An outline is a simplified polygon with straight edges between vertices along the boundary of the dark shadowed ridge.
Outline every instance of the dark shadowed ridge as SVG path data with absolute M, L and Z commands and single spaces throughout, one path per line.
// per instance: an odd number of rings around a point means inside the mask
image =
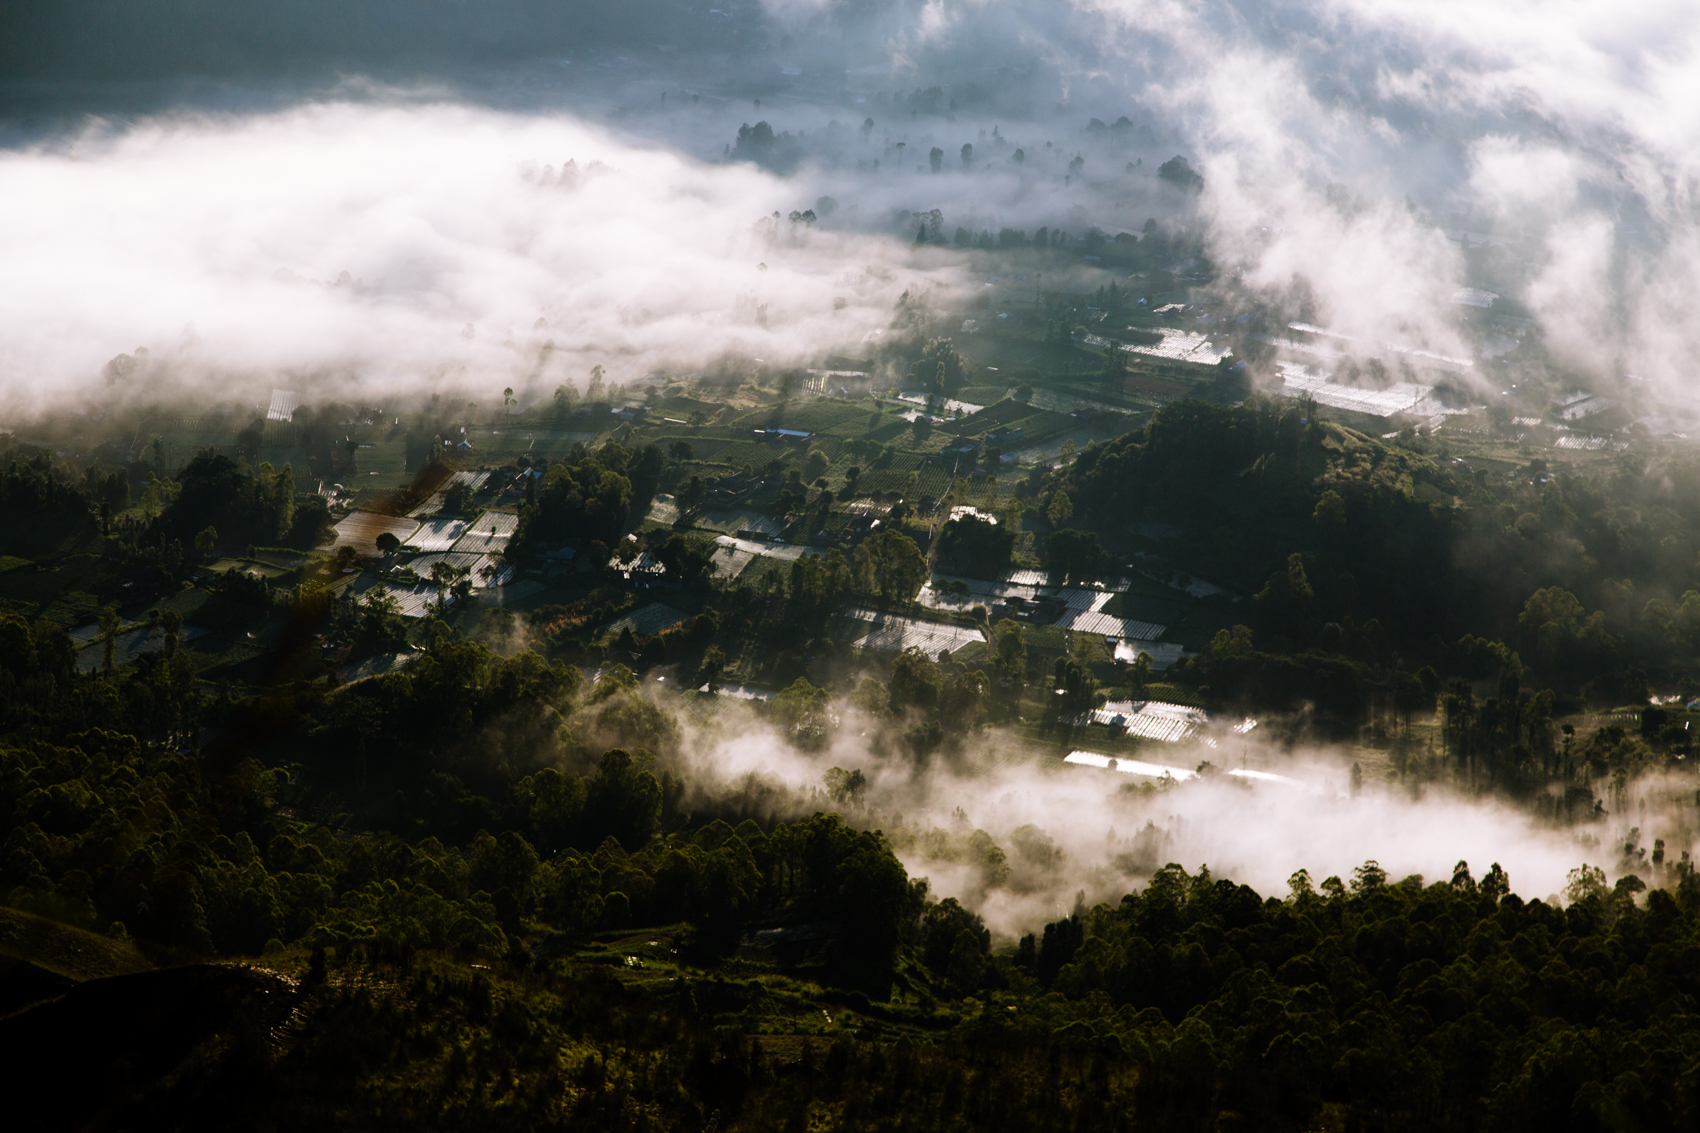
M 228 4 L 206 0 L 69 0 L 50 4 L 8 0 L 0 9 L 0 74 L 14 80 L 137 80 L 189 75 L 229 77 L 275 75 L 300 70 L 395 68 L 429 71 L 449 63 L 486 63 L 602 44 L 682 41 L 699 47 L 733 34 L 726 21 L 708 17 L 706 5 L 687 5 L 677 0 L 628 0 L 590 3 L 558 0 L 490 0 L 474 4 L 451 0 L 273 0 L 263 3 Z
M 26 1096 L 16 1086 L 28 1082 L 28 1095 L 36 1101 L 16 1111 L 17 1129 L 82 1129 L 123 1121 L 120 1112 L 133 1097 L 170 1073 L 206 1041 L 234 1030 L 261 1032 L 284 1021 L 293 1005 L 293 985 L 272 973 L 221 965 L 194 965 L 94 979 L 78 985 L 61 996 L 0 1021 L 0 1047 L 8 1052 L 5 1079 L 14 1082 L 13 1096 Z

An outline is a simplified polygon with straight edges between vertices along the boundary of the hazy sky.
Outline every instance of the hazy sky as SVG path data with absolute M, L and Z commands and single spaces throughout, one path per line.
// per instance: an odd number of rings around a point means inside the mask
M 267 381 L 436 381 L 460 372 L 537 379 L 531 329 L 545 318 L 563 366 L 692 367 L 723 352 L 854 346 L 915 272 L 956 283 L 949 265 L 908 259 L 902 215 L 938 207 L 954 225 L 1136 229 L 1148 215 L 1200 224 L 1219 267 L 1253 300 L 1311 295 L 1317 318 L 1355 336 L 1468 353 L 1450 296 L 1468 283 L 1526 302 L 1560 360 L 1586 379 L 1636 373 L 1685 398 L 1700 346 L 1686 303 L 1696 287 L 1696 7 L 1644 4 L 1628 15 L 1581 3 L 1222 2 L 945 0 L 849 6 L 794 0 L 731 7 L 575 5 L 565 25 L 555 5 L 419 3 L 400 36 L 380 5 L 275 4 L 259 12 L 158 0 L 130 5 L 120 22 L 25 21 L 33 79 L 0 87 L 11 146 L 0 154 L 0 252 L 12 269 L 0 285 L 0 396 L 11 403 L 88 386 L 106 359 L 142 344 L 174 372 Z M 807 208 L 828 194 L 841 208 L 806 240 L 769 250 L 751 229 L 760 217 Z M 742 124 L 763 120 L 791 135 L 769 175 L 724 156 Z M 1152 179 L 1155 164 L 1183 153 L 1207 179 L 1195 212 Z M 572 159 L 610 166 L 575 192 L 549 193 L 519 171 Z M 330 290 L 276 282 L 280 272 L 332 282 L 344 269 L 365 286 Z M 1465 227 L 1496 244 L 1468 261 L 1458 245 Z M 1087 130 L 1126 115 L 1139 133 Z M 924 154 L 937 144 L 949 158 L 934 176 Z M 937 102 L 892 101 L 936 85 Z

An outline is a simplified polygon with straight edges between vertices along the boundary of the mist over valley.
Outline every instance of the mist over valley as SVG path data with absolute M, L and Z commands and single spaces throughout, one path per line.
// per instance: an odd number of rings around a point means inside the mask
M 66 1 L 0 15 L 0 894 L 0 1029 L 52 1106 L 25 1124 L 565 1126 L 591 1128 L 1689 1128 L 1695 1120 L 1700 708 L 1700 333 L 1695 323 L 1697 17 L 1683 6 L 1308 0 L 643 3 Z

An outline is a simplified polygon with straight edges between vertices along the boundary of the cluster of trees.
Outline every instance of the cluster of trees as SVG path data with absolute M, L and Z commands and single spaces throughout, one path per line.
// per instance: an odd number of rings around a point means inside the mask
M 1053 677 L 1047 690 L 1049 694 L 1041 718 L 1042 726 L 1047 730 L 1060 727 L 1072 731 L 1098 704 L 1098 681 L 1088 666 L 1073 658 L 1060 657 L 1055 661 Z
M 1096 533 L 1067 527 L 1052 531 L 1046 540 L 1046 562 L 1052 571 L 1060 574 L 1087 577 L 1102 573 L 1108 565 L 1109 556 Z
M 343 427 L 355 416 L 348 407 L 334 404 L 296 410 L 292 422 L 299 427 L 299 441 L 307 456 L 310 475 L 318 479 L 335 480 L 355 474 L 358 443 Z M 264 438 L 266 421 L 260 418 L 238 435 L 239 450 L 250 464 L 256 463 Z M 417 467 L 418 463 L 410 458 L 409 467 Z
M 1015 534 L 1006 523 L 995 523 L 970 514 L 946 522 L 940 532 L 937 551 L 940 568 L 959 571 L 986 578 L 1000 577 L 1009 567 L 1015 546 Z
M 837 814 L 818 814 L 810 819 L 765 827 L 746 817 L 735 827 L 718 818 L 687 835 L 645 839 L 631 852 L 610 836 L 593 852 L 573 848 L 553 855 L 542 876 L 541 895 L 525 911 L 563 930 L 581 933 L 597 927 L 689 922 L 696 932 L 690 944 L 705 961 L 731 950 L 758 919 L 776 917 L 825 924 L 836 946 L 822 959 L 833 976 L 886 995 L 900 943 L 912 937 L 925 901 L 925 884 L 911 881 L 880 835 L 850 828 Z M 597 776 L 579 794 L 566 778 L 547 771 L 518 783 L 515 794 L 533 802 L 527 815 L 543 844 L 570 842 L 575 800 L 588 810 L 599 802 L 612 764 L 617 768 L 630 757 L 619 751 L 607 753 Z
M 1177 155 L 1160 165 L 1158 172 L 1158 177 L 1186 193 L 1197 194 L 1202 192 L 1204 185 L 1203 176 L 1194 171 L 1185 157 Z
M 364 682 L 328 696 L 234 706 L 223 715 L 225 738 L 193 756 L 174 752 L 181 726 L 152 742 L 140 677 L 116 689 L 99 676 L 74 677 L 41 663 L 27 629 L 13 620 L 0 627 L 12 639 L 0 684 L 43 689 L 68 718 L 83 705 L 52 696 L 57 680 L 117 702 L 114 714 L 134 722 L 138 734 L 96 728 L 48 740 L 0 744 L 0 816 L 6 832 L 0 887 L 9 904 L 99 930 L 130 934 L 202 955 L 252 954 L 290 942 L 371 945 L 388 956 L 419 949 L 473 948 L 498 956 L 539 925 L 576 937 L 600 927 L 690 921 L 705 958 L 734 946 L 754 918 L 778 915 L 835 922 L 833 970 L 876 990 L 889 978 L 900 941 L 912 934 L 924 897 L 878 835 L 852 829 L 832 815 L 790 825 L 692 815 L 682 808 L 683 784 L 645 750 L 609 749 L 593 759 L 573 734 L 629 736 L 666 753 L 673 733 L 623 670 L 586 689 L 576 669 L 523 653 L 505 662 L 472 643 L 443 640 L 405 673 Z M 295 815 L 350 808 L 374 835 L 348 842 Z M 278 733 L 252 740 L 261 719 Z
M 971 247 L 987 250 L 1008 250 L 1031 246 L 1046 248 L 1050 243 L 1048 230 L 1043 227 L 1038 230 L 1030 242 L 1025 230 L 1006 227 L 1000 228 L 995 234 L 989 229 L 984 229 L 977 235 L 970 233 L 968 229 L 958 226 L 954 233 L 953 244 L 958 247 Z
M 202 556 L 211 555 L 218 545 L 271 545 L 290 540 L 301 541 L 318 536 L 321 531 L 296 528 L 294 475 L 290 465 L 275 471 L 269 463 L 254 470 L 223 455 L 203 452 L 188 463 L 178 476 L 176 497 L 160 518 L 162 529 L 182 542 L 193 545 Z M 314 522 L 322 521 L 326 512 L 314 511 Z
M 489 818 L 488 804 L 464 785 L 461 776 L 483 789 L 495 789 L 505 769 L 579 752 L 567 715 L 582 707 L 603 711 L 624 704 L 630 677 L 615 676 L 587 690 L 579 670 L 561 662 L 547 663 L 530 650 L 504 660 L 474 642 L 453 639 L 440 630 L 425 655 L 407 668 L 296 704 L 273 743 L 310 771 L 316 792 L 333 792 L 343 806 L 358 808 L 371 821 L 433 832 L 453 840 L 467 837 Z M 630 734 L 645 737 L 644 725 L 634 719 Z
M 920 389 L 934 396 L 951 397 L 964 385 L 965 375 L 964 362 L 950 338 L 934 338 L 926 343 L 919 358 L 912 366 L 911 376 Z
M 648 509 L 667 463 L 663 451 L 651 443 L 633 454 L 615 442 L 607 442 L 593 453 L 576 444 L 566 460 L 549 464 L 535 490 L 528 490 L 528 500 L 521 512 L 519 528 L 514 540 L 516 552 L 570 541 L 597 542 L 605 549 L 614 545 Z
M 261 464 L 257 470 L 211 451 L 196 456 L 173 480 L 150 470 L 137 508 L 119 516 L 115 478 L 89 471 L 80 497 L 61 500 L 52 515 L 42 514 L 21 536 L 37 546 L 63 539 L 69 527 L 89 533 L 98 528 L 105 535 L 104 558 L 115 578 L 142 572 L 156 589 L 168 586 L 229 548 L 283 545 L 305 549 L 320 545 L 332 529 L 328 506 L 317 495 L 297 503 L 292 468 Z M 91 495 L 91 485 L 103 489 Z
M 592 367 L 582 394 L 570 381 L 558 385 L 554 392 L 552 400 L 554 414 L 557 420 L 564 421 L 576 412 L 582 413 L 597 407 L 607 407 L 622 395 L 624 388 L 619 382 L 607 382 L 604 368 L 600 364 Z M 541 356 L 545 359 L 553 347 L 552 340 L 544 345 Z
M 787 171 L 801 159 L 805 152 L 799 138 L 795 137 L 788 131 L 776 134 L 771 125 L 763 119 L 752 125 L 745 123 L 740 126 L 735 141 L 728 149 L 728 155 L 736 160 L 746 160 L 780 172 Z
M 1637 456 L 1601 476 L 1547 475 L 1544 465 L 1501 475 L 1467 471 L 1406 446 L 1386 444 L 1317 418 L 1312 410 L 1253 397 L 1237 408 L 1182 401 L 1161 408 L 1147 427 L 1108 444 L 1089 446 L 1053 486 L 1072 500 L 1073 522 L 1085 529 L 1121 534 L 1128 500 L 1137 501 L 1143 517 L 1181 526 L 1186 557 L 1256 596 L 1254 630 L 1272 653 L 1324 652 L 1381 667 L 1397 657 L 1438 657 L 1469 638 L 1503 642 L 1555 690 L 1620 702 L 1635 699 L 1649 671 L 1686 668 L 1695 658 L 1700 576 L 1700 462 L 1673 456 L 1654 469 Z
M 67 468 L 55 467 L 51 453 L 27 445 L 9 444 L 5 465 L 0 470 L 0 520 L 6 529 L 3 541 L 8 545 L 25 549 L 96 531 L 97 519 L 102 525 L 127 505 L 129 496 L 128 479 L 121 474 L 108 475 L 92 465 L 80 479 Z
M 959 745 L 965 738 L 979 729 L 993 709 L 990 699 L 994 685 L 982 668 L 940 663 L 912 647 L 895 657 L 887 684 L 883 688 L 872 678 L 865 678 L 855 694 L 856 704 L 872 715 L 889 715 L 904 725 L 900 738 L 915 759 L 924 762 L 934 751 Z
M 82 692 L 75 678 L 75 646 L 61 626 L 41 618 L 32 626 L 17 614 L 0 614 L 0 728 L 27 732 L 74 713 Z
M 1597 869 L 1574 870 L 1563 907 L 1517 898 L 1497 864 L 1478 883 L 1462 861 L 1451 878 L 1428 884 L 1416 875 L 1395 883 L 1373 862 L 1317 886 L 1300 870 L 1284 902 L 1173 864 L 1157 872 L 1144 892 L 1075 915 L 1022 942 L 1014 963 L 1083 1009 L 1067 1030 L 1141 1065 L 1141 1094 L 1168 1099 L 1185 1126 L 1208 1126 L 1226 1113 L 1254 1114 L 1275 1127 L 1307 1128 L 1330 1109 L 1363 1126 L 1403 1125 L 1433 1129 L 1680 1128 L 1700 1117 L 1690 1046 L 1700 1034 L 1684 1006 L 1700 994 L 1700 883 L 1687 860 L 1667 865 L 1653 890 L 1632 874 L 1610 889 Z
M 408 969 L 379 965 L 371 974 L 389 977 L 356 991 L 339 966 L 308 981 L 300 1018 L 280 1047 L 263 1041 L 258 1026 L 213 1051 L 195 1069 L 120 1113 L 140 1125 L 180 1121 L 309 1127 L 340 1121 L 380 1125 L 397 1111 L 430 1112 L 435 1127 L 457 1130 L 558 1128 L 583 1132 L 629 1128 L 792 1130 L 839 1128 L 1007 1128 L 1062 1133 L 1085 1128 L 1121 1131 L 1166 1115 L 1161 1093 L 1140 1091 L 1144 1070 L 1088 1040 L 1054 1037 L 1065 1008 L 1038 1005 L 1010 1020 L 987 1012 L 957 1031 L 858 1038 L 842 1031 L 810 1038 L 754 1034 L 731 1021 L 802 1012 L 751 979 L 683 979 L 659 997 L 624 985 L 603 970 L 466 972 L 446 965 L 418 963 Z M 840 1002 L 806 1009 L 816 1019 L 842 1013 Z
M 115 673 L 111 663 L 113 640 L 120 621 L 109 608 L 102 613 L 101 626 L 105 663 L 98 671 L 78 672 L 75 646 L 63 627 L 43 617 L 31 624 L 14 614 L 0 614 L 0 734 L 42 742 L 62 742 L 67 735 L 90 729 L 123 729 L 150 744 L 169 745 L 196 730 L 203 721 L 210 698 L 208 690 L 196 680 L 196 663 L 176 646 L 183 618 L 174 611 L 166 611 L 162 650 L 142 656 L 136 665 Z
M 912 603 L 929 578 L 925 556 L 914 539 L 902 531 L 881 530 L 864 539 L 848 557 L 836 547 L 822 555 L 799 558 L 791 566 L 788 608 L 791 623 L 804 634 L 822 631 L 828 618 L 853 596 L 898 605 Z
M 1024 229 L 1002 227 L 995 233 L 986 228 L 977 235 L 959 225 L 952 233 L 947 233 L 943 211 L 935 209 L 925 213 L 899 213 L 900 226 L 915 225 L 915 244 L 953 245 L 957 247 L 1005 251 L 1024 248 L 1043 249 L 1071 247 L 1071 238 L 1066 231 L 1040 226 L 1029 235 Z M 942 171 L 944 151 L 935 147 L 930 155 L 935 171 Z M 1012 156 L 1018 165 L 1024 161 L 1024 152 L 1017 149 Z M 966 160 L 972 163 L 971 151 Z
M 403 618 L 399 601 L 383 586 L 373 586 L 357 599 L 351 588 L 345 588 L 326 605 L 325 634 L 329 640 L 349 644 L 349 658 L 356 659 L 399 649 L 407 640 L 408 628 Z
M 1023 939 L 1014 953 L 988 954 L 986 926 L 952 900 L 921 906 L 916 886 L 860 872 L 857 834 L 826 816 L 770 830 L 719 823 L 634 856 L 615 845 L 540 862 L 517 835 L 484 836 L 460 853 L 392 841 L 350 849 L 331 870 L 316 843 L 279 835 L 269 855 L 332 889 L 325 923 L 336 966 L 315 959 L 298 996 L 296 1021 L 272 1041 L 226 1042 L 138 1104 L 154 1116 L 313 1121 L 429 1107 L 441 1126 L 604 1128 L 647 1120 L 731 1129 L 925 1127 L 1069 1129 L 1207 1128 L 1234 1121 L 1280 1130 L 1340 1126 L 1448 1130 L 1685 1129 L 1700 1119 L 1691 1048 L 1700 1036 L 1689 1005 L 1700 992 L 1700 884 L 1681 862 L 1651 891 L 1632 880 L 1609 888 L 1595 869 L 1573 871 L 1563 907 L 1517 898 L 1497 865 L 1478 880 L 1462 861 L 1449 879 L 1393 881 L 1374 861 L 1318 885 L 1296 872 L 1284 900 L 1171 863 L 1118 904 L 1083 908 Z M 499 897 L 466 899 L 447 938 L 496 941 L 528 893 L 540 911 L 555 908 L 636 910 L 612 884 L 643 888 L 669 912 L 694 908 L 706 932 L 714 905 L 840 886 L 829 904 L 885 919 L 894 907 L 917 967 L 903 979 L 926 997 L 920 1015 L 850 993 L 829 993 L 828 1018 L 850 1007 L 856 1025 L 815 1039 L 771 1032 L 824 1014 L 762 983 L 698 975 L 625 984 L 605 972 L 518 953 L 482 972 L 420 957 L 405 932 L 427 941 L 440 918 L 427 894 L 478 887 Z M 252 849 L 237 842 L 219 848 L 231 868 Z

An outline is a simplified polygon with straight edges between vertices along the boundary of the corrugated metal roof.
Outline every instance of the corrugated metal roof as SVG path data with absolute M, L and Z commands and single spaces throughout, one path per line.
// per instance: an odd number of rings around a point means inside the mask
M 630 626 L 635 635 L 652 636 L 688 620 L 686 615 L 662 603 L 653 603 L 611 622 L 603 628 L 603 632 L 611 636 L 617 635 Z
M 287 422 L 292 421 L 293 414 L 299 406 L 299 395 L 294 391 L 278 389 L 272 389 L 271 400 L 267 415 L 268 420 Z
M 492 553 L 504 550 L 517 530 L 518 515 L 495 512 L 485 512 L 470 524 L 463 535 L 454 545 L 453 550 Z
M 447 552 L 466 533 L 468 526 L 464 520 L 458 519 L 435 518 L 425 521 L 406 541 L 408 545 L 422 551 Z

